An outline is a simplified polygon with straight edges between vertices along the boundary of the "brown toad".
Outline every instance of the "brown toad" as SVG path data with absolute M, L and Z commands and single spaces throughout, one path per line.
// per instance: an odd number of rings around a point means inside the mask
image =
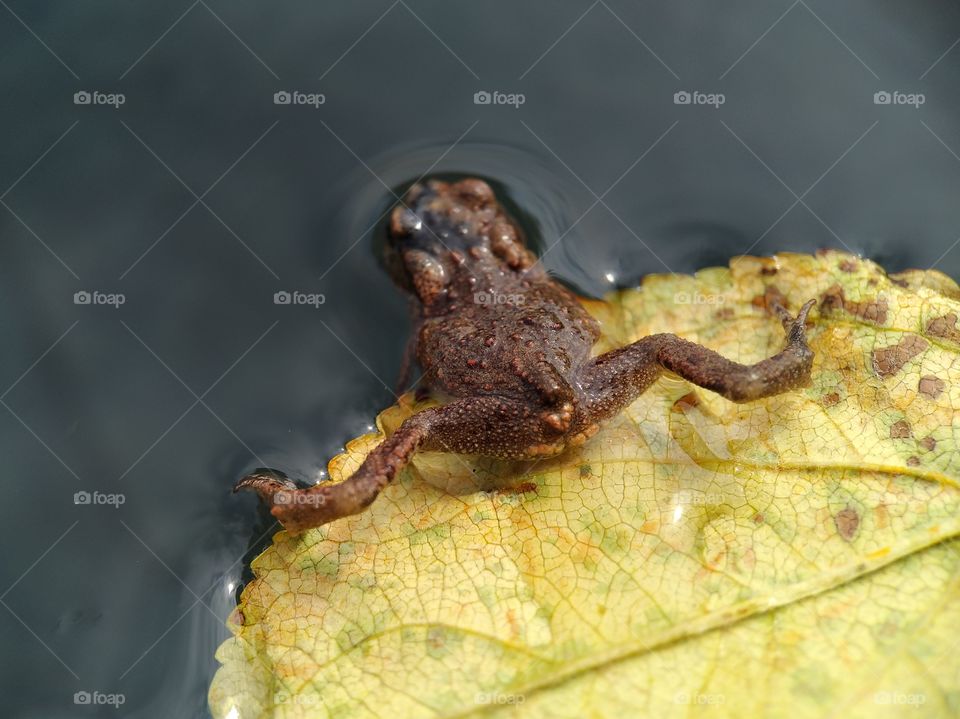
M 599 336 L 599 326 L 570 291 L 549 277 L 485 182 L 473 178 L 453 183 L 433 181 L 413 186 L 391 216 L 387 259 L 398 282 L 417 298 L 418 316 L 413 348 L 424 373 L 424 386 L 447 403 L 413 415 L 368 455 L 355 474 L 344 482 L 301 489 L 279 474 L 262 469 L 241 479 L 234 489 L 253 488 L 287 530 L 296 533 L 364 510 L 417 451 L 439 451 L 517 459 L 545 457 L 584 443 L 598 428 L 598 423 L 618 413 L 667 371 L 736 402 L 746 402 L 807 385 L 813 356 L 805 341 L 804 321 L 814 301 L 806 302 L 795 319 L 778 307 L 787 336 L 782 352 L 750 366 L 730 361 L 713 351 L 670 334 L 656 334 L 594 358 L 590 351 Z

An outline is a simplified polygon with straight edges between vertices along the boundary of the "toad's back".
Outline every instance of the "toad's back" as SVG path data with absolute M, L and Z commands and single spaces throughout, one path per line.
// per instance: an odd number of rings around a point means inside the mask
M 452 396 L 490 395 L 535 399 L 541 384 L 537 376 L 552 377 L 558 383 L 569 376 L 589 358 L 591 348 L 599 334 L 598 326 L 566 289 L 550 283 L 530 282 L 500 288 L 493 292 L 478 293 L 444 315 L 427 318 L 420 329 L 417 352 L 429 386 Z
M 452 397 L 491 395 L 542 401 L 544 387 L 570 384 L 566 379 L 587 360 L 600 331 L 597 324 L 568 290 L 548 276 L 522 242 L 517 226 L 504 214 L 488 185 L 474 179 L 452 184 L 434 181 L 414 188 L 407 194 L 407 207 L 398 208 L 392 220 L 393 250 L 400 259 L 401 281 L 415 293 L 422 306 L 422 322 L 417 339 L 417 356 L 429 387 Z

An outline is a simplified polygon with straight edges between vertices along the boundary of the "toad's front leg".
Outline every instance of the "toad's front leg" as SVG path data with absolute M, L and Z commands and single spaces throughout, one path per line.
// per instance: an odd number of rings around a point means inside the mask
M 787 336 L 784 349 L 775 355 L 752 365 L 744 365 L 730 360 L 714 351 L 671 334 L 650 335 L 632 344 L 596 357 L 584 370 L 582 383 L 587 399 L 587 410 L 593 422 L 613 416 L 639 396 L 665 371 L 673 372 L 688 381 L 717 393 L 735 402 L 748 402 L 809 385 L 813 354 L 807 345 L 804 326 L 807 315 L 816 301 L 810 300 L 801 309 L 795 319 L 782 308 L 777 307 Z
M 233 490 L 253 489 L 270 508 L 271 514 L 279 520 L 287 531 L 294 534 L 364 510 L 419 450 L 475 454 L 508 458 L 528 457 L 532 448 L 552 446 L 560 434 L 544 420 L 543 409 L 517 401 L 491 396 L 458 399 L 444 406 L 422 411 L 407 419 L 393 434 L 374 449 L 350 478 L 340 483 L 322 483 L 304 490 L 268 472 L 257 472 L 239 480 Z

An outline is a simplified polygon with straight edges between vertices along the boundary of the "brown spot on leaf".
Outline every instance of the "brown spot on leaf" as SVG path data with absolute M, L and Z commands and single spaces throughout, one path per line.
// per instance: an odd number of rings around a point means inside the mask
M 512 609 L 508 609 L 506 613 L 506 618 L 510 628 L 511 635 L 515 637 L 519 636 L 521 632 L 521 628 L 516 616 L 516 612 Z
M 721 320 L 727 320 L 732 319 L 735 315 L 733 309 L 728 307 L 724 307 L 716 311 L 715 314 L 716 319 Z
M 943 391 L 945 387 L 944 381 L 937 377 L 930 375 L 922 376 L 919 382 L 918 389 L 920 393 L 925 395 L 932 399 L 936 399 Z
M 499 493 L 504 494 L 523 494 L 536 491 L 537 487 L 536 483 L 528 481 L 529 482 L 524 482 L 512 487 L 508 487 L 498 490 Z
M 821 399 L 821 404 L 825 407 L 829 407 L 837 404 L 840 398 L 838 392 L 833 392 L 823 396 Z
M 930 435 L 928 435 L 921 440 L 920 441 L 920 446 L 926 450 L 931 451 L 935 449 L 937 444 L 936 440 Z
M 908 422 L 904 420 L 899 420 L 891 425 L 890 430 L 890 436 L 892 439 L 909 438 L 913 436 L 912 428 Z
M 916 456 L 911 456 L 907 458 L 906 463 L 909 466 L 914 467 L 919 466 L 920 462 L 919 458 Z
M 674 402 L 673 407 L 676 410 L 684 412 L 688 409 L 694 408 L 700 404 L 700 400 L 695 392 L 689 392 L 678 399 Z
M 892 276 L 888 279 L 894 284 L 903 288 L 909 288 L 909 283 L 905 279 L 897 277 Z
M 856 510 L 850 507 L 846 507 L 834 516 L 834 520 L 837 531 L 847 542 L 852 541 L 858 530 L 860 522 L 860 516 Z
M 774 266 L 763 266 L 760 271 L 761 275 L 765 276 L 769 276 L 776 275 L 778 271 L 778 268 Z
M 822 314 L 828 314 L 835 311 L 842 311 L 848 314 L 859 317 L 865 321 L 877 324 L 885 324 L 888 316 L 888 304 L 886 299 L 881 297 L 874 301 L 857 302 L 846 298 L 843 288 L 838 285 L 834 285 L 825 291 L 821 299 L 820 310 Z
M 660 522 L 653 520 L 649 520 L 640 526 L 639 531 L 646 534 L 656 535 L 660 528 Z
M 879 503 L 874 510 L 874 517 L 876 525 L 878 529 L 886 529 L 890 523 L 890 514 L 885 503 Z
M 750 303 L 755 306 L 763 310 L 769 314 L 774 314 L 774 306 L 778 305 L 782 307 L 786 308 L 787 304 L 787 297 L 774 285 L 768 285 L 765 289 L 764 294 L 755 296 Z
M 839 263 L 839 269 L 844 272 L 851 273 L 856 271 L 858 264 L 852 259 L 845 259 Z
M 433 650 L 442 649 L 446 642 L 444 630 L 439 628 L 431 628 L 427 637 L 427 642 Z
M 880 377 L 889 377 L 900 371 L 906 363 L 926 349 L 929 343 L 917 335 L 907 335 L 897 344 L 873 351 L 873 365 L 876 372 Z
M 957 329 L 956 324 L 958 319 L 956 313 L 949 313 L 944 316 L 930 320 L 927 325 L 926 332 L 933 336 L 943 338 L 956 343 L 960 343 L 960 330 Z

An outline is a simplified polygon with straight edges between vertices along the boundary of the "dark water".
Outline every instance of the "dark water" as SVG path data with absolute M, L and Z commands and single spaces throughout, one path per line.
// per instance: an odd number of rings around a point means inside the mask
M 2 116 L 0 313 L 4 350 L 0 355 L 0 441 L 3 463 L 0 689 L 6 717 L 206 717 L 205 694 L 245 562 L 266 529 L 253 498 L 230 496 L 231 482 L 251 467 L 273 465 L 310 480 L 345 440 L 361 432 L 388 403 L 408 327 L 404 304 L 380 269 L 373 249 L 394 189 L 426 172 L 479 174 L 500 182 L 546 248 L 546 266 L 590 294 L 632 283 L 648 272 L 687 271 L 727 261 L 730 255 L 846 246 L 895 269 L 932 266 L 960 277 L 958 178 L 960 174 L 960 6 L 950 2 L 684 2 L 326 2 L 74 3 L 7 0 L 0 9 Z M 274 305 L 273 294 L 285 289 L 326 295 L 320 308 Z M 75 705 L 77 691 L 124 695 L 122 709 Z M 325 94 L 320 107 L 273 104 L 280 90 Z M 74 92 L 124 93 L 124 105 L 74 105 Z M 124 294 L 123 306 L 73 304 L 75 291 Z M 524 94 L 522 106 L 473 104 L 480 90 Z M 723 93 L 723 105 L 674 104 L 674 92 Z M 874 104 L 877 91 L 924 94 L 923 105 Z M 122 506 L 74 504 L 79 491 L 124 495 Z

